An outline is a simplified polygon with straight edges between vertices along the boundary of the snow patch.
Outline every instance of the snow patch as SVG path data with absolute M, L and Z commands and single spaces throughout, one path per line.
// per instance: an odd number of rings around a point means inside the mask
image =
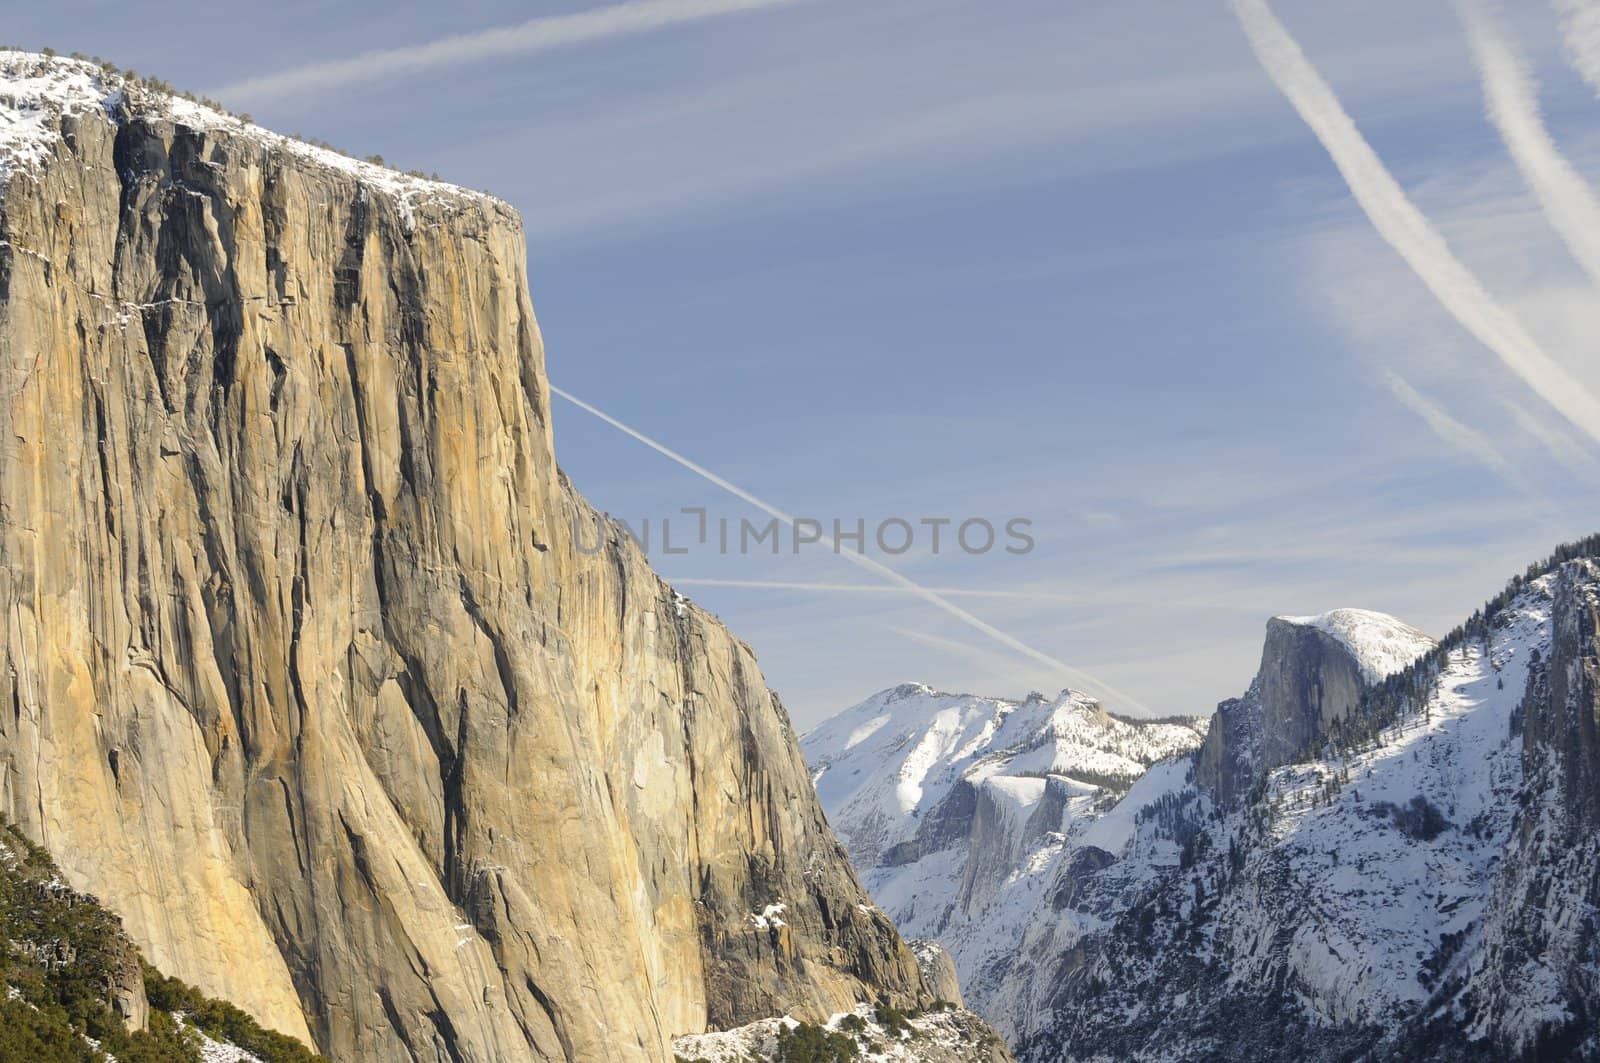
M 976 1059 L 988 1058 L 981 1046 L 991 1034 L 971 1013 L 956 1009 L 930 1011 L 908 1019 L 908 1029 L 893 1029 L 878 1021 L 875 1007 L 861 1002 L 851 1011 L 834 1014 L 822 1027 L 830 1032 L 850 1037 L 856 1043 L 857 1057 L 863 1063 L 923 1063 L 927 1060 Z M 677 1037 L 673 1042 L 674 1055 L 694 1063 L 766 1063 L 779 1059 L 779 1030 L 794 1031 L 802 1024 L 791 1016 L 761 1020 L 732 1030 Z
M 781 918 L 787 907 L 784 903 L 779 902 L 765 906 L 760 912 L 752 913 L 749 917 L 753 926 L 760 930 L 778 929 L 787 925 L 786 921 Z
M 127 100 L 140 118 L 166 120 L 193 130 L 240 136 L 319 167 L 351 176 L 365 189 L 381 193 L 393 200 L 408 231 L 415 227 L 415 210 L 424 204 L 501 203 L 489 196 L 443 182 L 403 173 L 284 136 L 196 102 L 141 86 L 90 62 L 17 51 L 0 51 L 0 195 L 11 174 L 37 172 L 48 160 L 61 139 L 61 120 L 67 116 L 96 114 L 113 123 Z

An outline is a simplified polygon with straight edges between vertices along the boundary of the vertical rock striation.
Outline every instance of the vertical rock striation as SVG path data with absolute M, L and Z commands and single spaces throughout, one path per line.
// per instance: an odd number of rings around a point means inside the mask
M 1312 742 L 1327 735 L 1333 723 L 1343 720 L 1358 703 L 1366 686 L 1404 667 L 1436 645 L 1430 637 L 1387 615 L 1354 609 L 1341 609 L 1311 617 L 1273 617 L 1268 623 L 1259 672 L 1246 695 L 1221 704 L 1197 759 L 1197 781 L 1225 803 L 1235 802 L 1268 771 L 1295 762 Z
M 555 464 L 541 342 L 528 295 L 520 220 L 499 201 L 353 163 L 65 61 L 0 53 L 1 102 L 37 128 L 24 151 L 0 142 L 0 808 L 56 856 L 70 882 L 114 907 L 154 964 L 341 1059 L 666 1059 L 672 1036 L 788 1012 L 817 1018 L 879 996 L 904 1007 L 930 1001 L 913 956 L 867 900 L 825 823 L 783 711 L 744 644 L 657 579 L 630 541 L 573 491 Z

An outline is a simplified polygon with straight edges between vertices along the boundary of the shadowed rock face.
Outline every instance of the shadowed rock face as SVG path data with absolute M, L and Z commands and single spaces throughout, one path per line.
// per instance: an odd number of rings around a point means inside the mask
M 1410 649 L 1420 655 L 1433 641 L 1387 616 L 1343 609 L 1321 617 L 1275 617 L 1268 621 L 1260 668 L 1246 695 L 1221 704 L 1197 759 L 1197 782 L 1227 802 L 1242 796 L 1263 773 L 1295 761 L 1310 744 L 1358 705 L 1365 685 L 1386 675 L 1395 662 L 1406 663 Z M 1334 632 L 1365 623 L 1383 638 L 1341 637 Z
M 1587 836 L 1600 832 L 1600 589 L 1600 566 L 1589 560 L 1568 563 L 1559 573 L 1554 592 L 1551 654 L 1530 688 L 1525 704 L 1524 763 L 1529 775 L 1548 770 L 1552 782 L 1560 788 L 1561 804 L 1568 810 L 1572 837 Z
M 1267 770 L 1290 762 L 1313 739 L 1325 733 L 1328 726 L 1345 715 L 1359 700 L 1363 685 L 1361 664 L 1345 644 L 1321 629 L 1277 617 L 1268 622 L 1260 675 L 1260 697 L 1262 709 L 1262 762 Z
M 1219 704 L 1206 737 L 1196 755 L 1196 783 L 1217 796 L 1220 803 L 1233 804 L 1243 797 L 1262 773 L 1261 761 L 1262 713 L 1258 684 L 1254 684 L 1242 698 L 1231 699 Z
M 434 187 L 407 199 L 355 166 L 327 164 L 222 118 L 173 120 L 169 104 L 132 89 L 110 108 L 59 117 L 41 165 L 9 174 L 0 195 L 0 808 L 56 855 L 69 881 L 115 908 L 154 964 L 343 1060 L 667 1059 L 670 1036 L 787 1012 L 815 1018 L 882 995 L 902 1008 L 931 1001 L 912 956 L 866 898 L 824 821 L 782 709 L 745 644 L 661 583 L 630 543 L 571 488 L 554 462 L 541 341 L 527 293 L 521 223 L 503 203 Z M 782 923 L 751 916 L 782 903 Z

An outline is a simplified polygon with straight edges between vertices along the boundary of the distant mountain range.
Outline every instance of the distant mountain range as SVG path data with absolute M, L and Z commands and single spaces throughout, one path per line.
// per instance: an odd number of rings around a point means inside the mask
M 939 939 L 954 955 L 967 1003 L 1003 1032 L 1023 1060 L 1527 1060 L 1600 1058 L 1600 636 L 1600 536 L 1558 549 L 1439 643 L 1389 616 L 1352 609 L 1269 621 L 1260 670 L 1246 692 L 1206 720 L 1124 721 L 1077 693 L 1013 702 L 897 686 L 841 714 L 801 739 L 821 801 L 872 895 L 907 936 Z

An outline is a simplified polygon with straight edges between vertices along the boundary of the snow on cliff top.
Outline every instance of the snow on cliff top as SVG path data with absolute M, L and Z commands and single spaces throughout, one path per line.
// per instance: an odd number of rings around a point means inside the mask
M 12 172 L 33 172 L 47 160 L 60 136 L 61 117 L 99 113 L 111 122 L 124 99 L 131 99 L 136 114 L 167 119 L 190 129 L 225 132 L 254 139 L 269 149 L 284 151 L 301 160 L 352 176 L 363 186 L 392 196 L 410 225 L 412 207 L 425 202 L 498 201 L 493 197 L 443 182 L 402 173 L 276 133 L 200 103 L 129 80 L 121 74 L 88 61 L 0 49 L 0 190 Z
M 43 163 L 57 134 L 57 119 L 62 116 L 98 110 L 108 115 L 120 97 L 122 78 L 113 79 L 91 63 L 59 59 L 15 51 L 0 51 L 0 181 L 16 170 L 29 170 Z
M 1376 682 L 1405 668 L 1437 645 L 1436 640 L 1390 615 L 1361 609 L 1343 608 L 1313 616 L 1282 616 L 1275 619 L 1288 623 L 1317 629 L 1337 639 L 1350 650 L 1361 666 L 1364 680 L 1369 683 Z

